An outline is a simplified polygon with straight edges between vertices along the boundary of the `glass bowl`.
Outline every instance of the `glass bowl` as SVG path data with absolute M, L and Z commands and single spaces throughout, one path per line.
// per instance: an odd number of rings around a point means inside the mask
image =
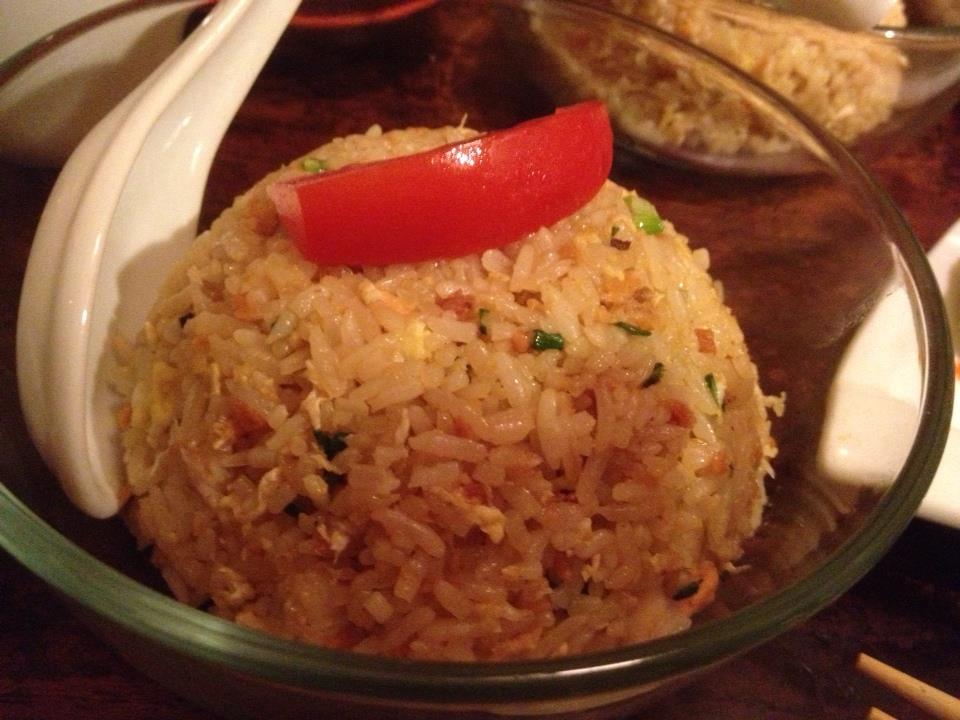
M 939 3 L 908 0 L 886 20 L 899 25 L 857 32 L 837 28 L 770 9 L 777 3 L 760 0 L 594 0 L 595 4 L 667 30 L 730 63 L 777 92 L 855 151 L 865 161 L 889 152 L 893 143 L 918 135 L 940 119 L 960 98 L 960 32 L 956 11 L 938 9 Z M 637 135 L 699 153 L 753 155 L 770 165 L 791 142 L 756 119 L 750 108 L 717 103 L 710 87 L 701 87 L 697 76 L 665 76 L 656 63 L 616 47 L 615 39 L 595 37 L 583 50 L 564 58 L 571 72 L 615 104 L 627 101 L 633 108 L 622 113 L 625 125 Z M 724 115 L 740 115 L 743 133 L 728 133 Z M 675 94 L 681 85 L 687 93 L 683 101 L 677 102 Z
M 389 659 L 307 646 L 241 627 L 174 601 L 119 519 L 91 520 L 72 507 L 27 447 L 22 419 L 1 426 L 0 546 L 63 596 L 79 616 L 137 668 L 201 706 L 229 717 L 300 717 L 322 705 L 350 716 L 466 717 L 495 715 L 617 717 L 802 622 L 844 593 L 881 558 L 913 516 L 930 482 L 946 440 L 952 400 L 953 362 L 940 294 L 922 250 L 892 203 L 839 142 L 740 72 L 672 36 L 581 3 L 450 0 L 394 21 L 346 29 L 291 26 L 224 137 L 211 172 L 198 225 L 205 227 L 240 192 L 284 160 L 300 156 L 329 139 L 379 124 L 384 128 L 461 123 L 489 130 L 548 113 L 559 103 L 584 96 L 556 64 L 556 50 L 568 42 L 613 37 L 659 63 L 668 75 L 693 77 L 720 102 L 751 108 L 758 122 L 789 140 L 791 161 L 801 176 L 766 166 L 761 173 L 687 149 L 682 156 L 622 132 L 616 146 L 613 178 L 653 201 L 663 216 L 710 254 L 712 271 L 741 322 L 766 394 L 786 393 L 787 410 L 772 429 L 780 447 L 763 523 L 747 550 L 743 570 L 724 579 L 717 601 L 683 633 L 606 652 L 537 661 L 469 664 Z M 845 447 L 831 436 L 832 419 L 863 398 L 837 391 L 836 378 L 859 327 L 884 298 L 894 295 L 906 298 L 893 309 L 913 351 L 901 372 L 916 381 L 908 408 L 877 407 L 863 425 L 847 429 L 844 442 L 892 432 L 907 441 L 868 477 L 844 472 L 834 456 Z M 12 395 L 17 379 L 6 377 L 2 391 Z M 183 10 L 209 3 L 166 2 Z M 20 397 L 26 409 L 36 400 L 27 393 Z M 118 316 L 137 305 L 120 304 Z

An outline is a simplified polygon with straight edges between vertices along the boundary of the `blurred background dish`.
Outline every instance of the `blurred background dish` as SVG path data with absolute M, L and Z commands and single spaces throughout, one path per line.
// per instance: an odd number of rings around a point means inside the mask
M 78 19 L 114 4 L 117 0 L 76 0 L 68 4 L 52 0 L 38 0 L 27 2 L 12 0 L 0 6 L 0 60 L 7 58 L 47 35 Z
M 198 3 L 173 0 L 150 0 L 138 2 L 111 0 L 78 0 L 72 3 L 11 0 L 0 5 L 0 157 L 23 163 L 50 166 L 60 165 L 89 130 L 168 56 L 189 30 L 188 22 Z M 433 4 L 438 0 L 402 0 L 324 1 L 305 0 L 292 24 L 317 31 L 335 31 L 338 42 L 354 41 L 368 26 L 400 20 Z M 198 5 L 211 5 L 217 0 L 209 0 Z
M 960 11 L 951 0 L 907 0 L 897 3 L 875 30 L 853 32 L 775 10 L 776 3 L 762 0 L 592 0 L 593 4 L 657 26 L 726 60 L 785 97 L 866 159 L 886 151 L 900 138 L 914 136 L 939 119 L 960 98 Z M 144 4 L 100 1 L 71 6 L 73 22 L 57 29 L 52 24 L 72 18 L 26 2 L 5 4 L 0 48 L 0 156 L 35 164 L 60 164 L 88 129 L 167 56 L 186 30 L 182 2 L 153 0 Z M 774 131 L 749 103 L 732 101 L 698 74 L 675 73 L 631 39 L 614 32 L 607 37 L 585 37 L 574 28 L 566 39 L 546 27 L 540 28 L 542 45 L 571 82 L 606 99 L 626 138 L 662 154 L 670 152 L 678 162 L 696 162 L 727 171 L 770 174 L 803 171 L 789 139 Z M 292 24 L 322 34 L 322 41 L 348 47 L 375 32 L 376 26 L 400 20 L 428 8 L 437 0 L 367 0 L 363 2 L 304 2 Z M 47 119 L 42 125 L 23 120 L 39 114 Z M 114 16 L 125 20 L 100 22 Z
M 828 411 L 818 461 L 826 474 L 852 482 L 882 482 L 891 459 L 902 455 L 904 438 L 899 432 L 865 435 L 856 431 L 859 426 L 870 425 L 875 413 L 902 412 L 907 419 L 917 412 L 911 398 L 916 397 L 916 377 L 901 372 L 901 368 L 910 364 L 910 357 L 916 348 L 910 340 L 911 330 L 903 324 L 906 299 L 901 289 L 893 289 L 876 306 L 862 324 L 844 355 L 829 392 Z M 960 494 L 956 483 L 960 473 L 960 404 L 955 402 L 948 441 L 933 482 L 918 512 L 919 516 L 960 529 Z M 929 251 L 928 256 L 944 298 L 955 354 L 960 336 L 960 306 L 958 302 L 960 261 L 960 221 L 957 221 Z M 856 395 L 859 399 L 853 402 L 844 395 Z M 960 377 L 956 377 L 955 385 L 960 385 Z
M 95 2 L 59 3 L 11 1 L 0 7 L 0 40 L 0 157 L 27 164 L 56 166 L 62 164 L 87 131 L 155 69 L 183 39 L 189 14 L 197 4 L 169 1 L 138 3 Z
M 787 392 L 789 410 L 774 430 L 781 444 L 766 520 L 749 555 L 751 568 L 727 581 L 721 599 L 695 628 L 679 636 L 598 655 L 539 662 L 464 666 L 390 661 L 298 645 L 243 629 L 173 601 L 119 522 L 95 522 L 81 515 L 56 491 L 30 448 L 19 420 L 2 427 L 4 484 L 0 489 L 0 545 L 61 593 L 90 625 L 137 667 L 200 705 L 231 716 L 300 716 L 320 703 L 373 714 L 387 705 L 398 712 L 604 713 L 620 715 L 754 645 L 767 641 L 831 603 L 877 562 L 913 516 L 934 472 L 949 424 L 953 371 L 940 296 L 922 251 L 890 200 L 834 140 L 744 77 L 670 37 L 575 3 L 447 2 L 380 27 L 351 46 L 318 43 L 311 31 L 294 29 L 284 38 L 224 140 L 210 177 L 199 227 L 205 227 L 238 193 L 286 158 L 296 157 L 330 138 L 380 123 L 385 128 L 459 123 L 465 114 L 471 125 L 488 130 L 551 111 L 562 78 L 545 78 L 550 67 L 530 62 L 532 27 L 546 22 L 564 37 L 582 29 L 598 36 L 632 37 L 638 48 L 655 55 L 668 73 L 705 77 L 721 100 L 755 107 L 765 126 L 791 140 L 810 174 L 759 179 L 705 173 L 695 161 L 677 167 L 634 153 L 628 141 L 618 148 L 614 178 L 653 200 L 663 215 L 712 255 L 712 268 L 742 323 L 768 393 Z M 877 416 L 862 432 L 893 423 L 913 441 L 886 469 L 886 483 L 874 488 L 839 481 L 816 471 L 826 388 L 857 325 L 891 286 L 904 288 L 916 354 L 904 371 L 920 380 L 916 416 Z M 3 406 L 16 407 L 9 376 Z
M 941 117 L 960 97 L 960 26 L 930 25 L 930 20 L 949 21 L 949 14 L 916 11 L 910 2 L 896 5 L 884 20 L 885 25 L 869 31 L 853 32 L 773 9 L 776 3 L 742 0 L 597 0 L 596 4 L 664 29 L 736 66 L 780 94 L 865 158 L 884 152 L 900 138 L 920 132 Z M 772 128 L 750 104 L 734 101 L 697 73 L 673 72 L 654 54 L 630 47 L 631 41 L 618 32 L 600 38 L 573 30 L 565 37 L 545 26 L 539 29 L 544 44 L 569 80 L 606 98 L 621 128 L 641 146 L 651 145 L 656 153 L 672 147 L 677 160 L 705 163 L 735 171 L 770 173 L 800 171 L 790 139 Z

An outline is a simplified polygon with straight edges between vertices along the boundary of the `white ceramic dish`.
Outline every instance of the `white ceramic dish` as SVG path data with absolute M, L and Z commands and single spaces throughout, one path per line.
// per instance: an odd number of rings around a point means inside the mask
M 917 360 L 920 346 L 912 328 L 909 303 L 904 285 L 891 287 L 890 292 L 872 311 L 848 349 L 831 390 L 829 419 L 825 426 L 819 459 L 823 472 L 841 481 L 881 485 L 890 483 L 909 449 L 918 417 L 916 401 L 922 381 Z M 955 401 L 947 444 L 935 477 L 918 511 L 918 517 L 960 528 L 960 407 Z M 957 349 L 960 345 L 960 223 L 959 219 L 927 254 L 944 298 L 958 368 Z M 876 423 L 877 414 L 901 418 L 899 423 Z M 901 432 L 863 432 L 863 427 L 899 428 Z M 851 395 L 859 400 L 855 403 L 848 402 Z M 955 389 L 960 390 L 960 379 L 958 375 Z
M 10 0 L 0 5 L 0 157 L 20 163 L 51 166 L 61 165 L 88 131 L 161 63 L 182 40 L 189 15 L 196 5 L 173 1 L 142 3 L 139 13 L 130 4 L 118 5 L 113 1 L 25 2 Z
M 72 0 L 68 4 L 58 0 L 6 0 L 0 7 L 0 61 L 11 56 L 42 37 L 83 16 L 112 5 L 115 0 Z

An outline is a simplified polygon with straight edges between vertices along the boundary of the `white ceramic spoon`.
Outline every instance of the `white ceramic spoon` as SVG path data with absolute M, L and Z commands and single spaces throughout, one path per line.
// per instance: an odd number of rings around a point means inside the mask
M 17 359 L 20 397 L 33 441 L 73 502 L 88 514 L 101 518 L 114 514 L 123 503 L 123 486 L 110 393 L 99 375 L 110 334 L 118 330 L 131 337 L 161 282 L 159 270 L 194 236 L 203 190 L 215 151 L 232 118 L 297 7 L 300 0 L 221 0 L 194 33 L 151 75 L 95 127 L 79 145 L 61 173 L 41 217 L 24 280 L 17 331 Z M 118 278 L 117 283 L 96 281 L 97 277 Z
M 918 399 L 922 386 L 920 350 L 906 288 L 899 282 L 893 284 L 864 321 L 847 350 L 828 394 L 827 414 L 818 454 L 819 469 L 825 477 L 836 483 L 883 487 L 891 483 L 909 451 L 919 419 Z M 918 511 L 920 517 L 960 529 L 960 380 L 955 381 L 953 411 L 947 443 L 935 477 Z M 927 255 L 943 295 L 956 353 L 960 345 L 960 222 L 958 220 Z M 886 429 L 878 434 L 877 427 Z

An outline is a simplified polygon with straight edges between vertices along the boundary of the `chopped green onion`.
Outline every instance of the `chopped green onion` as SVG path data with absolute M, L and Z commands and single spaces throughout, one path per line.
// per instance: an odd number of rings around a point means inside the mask
M 652 331 L 631 324 L 624 321 L 618 321 L 613 324 L 630 335 L 639 336 L 651 336 Z
M 485 322 L 486 317 L 489 315 L 490 311 L 488 308 L 478 308 L 478 330 L 481 335 L 486 335 L 488 331 L 488 328 Z
M 616 224 L 615 224 L 611 227 L 611 231 L 610 234 L 611 238 L 615 237 L 620 231 L 621 229 L 620 225 Z
M 310 173 L 318 173 L 327 169 L 327 163 L 325 160 L 313 156 L 302 159 L 301 164 L 302 169 Z
M 672 596 L 672 599 L 676 601 L 686 599 L 693 596 L 698 592 L 701 581 L 697 580 L 688 583 L 678 588 Z
M 707 388 L 718 407 L 722 407 L 723 404 L 720 395 L 720 391 L 716 377 L 712 373 L 709 373 L 704 377 L 704 381 Z
M 565 342 L 563 336 L 558 333 L 550 333 L 539 329 L 535 329 L 532 334 L 530 346 L 533 350 L 541 351 L 550 349 L 563 350 Z
M 314 429 L 314 436 L 319 446 L 323 451 L 327 459 L 332 459 L 347 447 L 346 438 L 348 433 L 340 431 L 328 433 L 318 429 Z
M 660 362 L 654 363 L 654 365 L 648 377 L 642 383 L 641 387 L 646 388 L 650 387 L 658 383 L 662 378 L 664 371 L 664 365 Z
M 631 192 L 623 198 L 631 214 L 634 223 L 636 227 L 651 235 L 659 234 L 663 229 L 663 222 L 652 203 L 647 200 L 640 197 L 635 193 Z

